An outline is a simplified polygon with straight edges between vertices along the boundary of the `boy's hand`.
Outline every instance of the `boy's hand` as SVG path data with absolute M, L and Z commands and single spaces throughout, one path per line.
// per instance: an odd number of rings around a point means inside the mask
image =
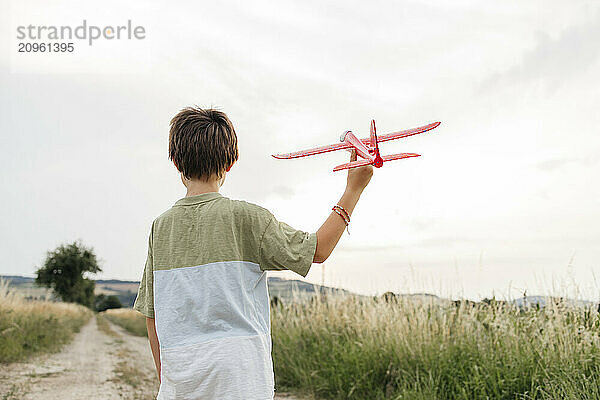
M 361 193 L 370 181 L 373 174 L 373 167 L 370 165 L 361 167 L 353 168 L 348 169 L 347 185 L 347 189 Z M 357 160 L 356 150 L 352 150 L 350 160 L 351 162 Z

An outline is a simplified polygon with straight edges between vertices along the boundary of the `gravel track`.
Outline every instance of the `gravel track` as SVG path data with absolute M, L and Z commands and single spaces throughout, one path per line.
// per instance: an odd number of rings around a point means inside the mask
M 101 400 L 118 399 L 144 400 L 155 398 L 158 386 L 155 370 L 147 338 L 133 336 L 114 324 L 109 323 L 111 333 L 98 329 L 97 319 L 92 317 L 76 336 L 71 344 L 67 345 L 60 353 L 40 356 L 24 362 L 0 365 L 0 400 L 48 400 L 89 399 Z M 301 400 L 289 394 L 277 393 L 275 400 Z

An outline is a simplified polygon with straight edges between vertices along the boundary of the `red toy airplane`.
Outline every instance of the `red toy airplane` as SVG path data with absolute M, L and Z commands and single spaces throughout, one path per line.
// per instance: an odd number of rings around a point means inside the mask
M 422 133 L 433 129 L 440 125 L 440 122 L 436 122 L 420 127 L 407 130 L 389 133 L 378 137 L 376 133 L 375 120 L 372 119 L 370 129 L 370 138 L 358 139 L 351 131 L 347 131 L 342 134 L 340 138 L 340 143 L 305 150 L 292 153 L 273 155 L 273 157 L 279 159 L 290 159 L 314 155 L 339 150 L 346 149 L 349 151 L 356 150 L 356 154 L 364 159 L 336 166 L 332 171 L 336 171 L 370 165 L 380 168 L 384 162 L 401 159 L 420 156 L 419 154 L 411 153 L 403 153 L 381 156 L 379 152 L 378 143 L 402 138 Z

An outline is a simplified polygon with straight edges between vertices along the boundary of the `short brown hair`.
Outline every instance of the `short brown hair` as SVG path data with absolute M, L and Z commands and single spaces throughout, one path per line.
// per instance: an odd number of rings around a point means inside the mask
M 213 109 L 203 109 L 196 107 L 187 107 L 179 112 L 171 121 L 169 137 L 169 157 L 173 162 L 178 170 L 188 179 L 194 179 L 207 180 L 214 174 L 220 179 L 225 171 L 238 159 L 237 137 L 233 125 L 224 112 Z

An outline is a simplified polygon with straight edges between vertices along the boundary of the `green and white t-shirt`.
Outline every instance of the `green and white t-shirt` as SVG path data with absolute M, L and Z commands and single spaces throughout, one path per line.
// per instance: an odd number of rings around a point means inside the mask
M 316 235 L 297 230 L 277 220 L 268 210 L 250 203 L 229 199 L 215 192 L 182 198 L 170 209 L 154 220 L 150 234 L 147 259 L 134 309 L 155 320 L 161 355 L 161 385 L 157 399 L 223 399 L 266 400 L 274 397 L 274 383 L 271 349 L 269 306 L 266 271 L 289 269 L 305 277 L 310 269 L 316 248 Z

